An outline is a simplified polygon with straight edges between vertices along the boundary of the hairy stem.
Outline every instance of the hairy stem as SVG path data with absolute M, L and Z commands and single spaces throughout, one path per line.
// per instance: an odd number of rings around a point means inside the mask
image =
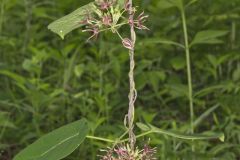
M 133 131 L 134 125 L 133 126 L 134 118 L 134 113 L 135 111 L 134 104 L 137 97 L 137 92 L 135 88 L 134 73 L 135 63 L 134 58 L 135 44 L 136 38 L 136 34 L 134 28 L 134 24 L 130 25 L 131 39 L 133 47 L 130 51 L 129 49 L 130 65 L 129 78 L 129 82 L 130 88 L 128 98 L 129 96 L 129 101 L 128 118 L 129 136 L 129 141 L 131 149 L 134 149 L 134 145 L 135 145 L 136 138 Z M 132 4 L 132 0 L 129 0 L 130 6 L 130 14 L 129 21 L 134 21 L 134 13 Z
M 184 33 L 185 47 L 186 56 L 187 70 L 188 86 L 188 97 L 189 101 L 190 117 L 190 122 L 191 134 L 195 133 L 194 132 L 194 114 L 193 97 L 193 93 L 192 82 L 191 65 L 190 53 L 188 37 L 188 33 L 186 21 L 186 17 L 184 9 L 182 9 L 181 13 L 183 28 Z M 194 146 L 192 146 L 192 151 L 194 151 Z

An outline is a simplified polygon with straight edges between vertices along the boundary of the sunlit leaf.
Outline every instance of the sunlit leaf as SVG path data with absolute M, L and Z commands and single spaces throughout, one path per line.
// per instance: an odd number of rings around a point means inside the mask
M 67 156 L 71 153 L 82 143 L 86 136 L 89 130 L 87 122 L 85 119 L 82 119 L 67 125 L 55 130 L 44 136 L 23 150 L 18 154 L 15 156 L 13 160 L 59 160 Z
M 95 7 L 94 3 L 90 3 L 86 5 L 81 7 L 69 14 L 51 23 L 48 27 L 48 29 L 49 29 L 60 36 L 63 40 L 65 36 L 65 35 L 74 30 L 78 28 L 84 25 L 81 23 L 79 23 L 87 17 L 85 16 L 92 14 L 96 9 L 96 5 Z

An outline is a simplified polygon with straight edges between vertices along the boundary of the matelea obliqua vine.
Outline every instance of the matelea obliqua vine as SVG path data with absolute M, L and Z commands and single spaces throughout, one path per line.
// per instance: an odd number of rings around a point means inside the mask
M 130 62 L 129 81 L 130 87 L 129 96 L 129 106 L 128 113 L 125 118 L 124 123 L 128 130 L 129 138 L 129 144 L 123 144 L 115 146 L 115 145 L 107 150 L 105 150 L 106 154 L 99 157 L 103 160 L 154 160 L 155 149 L 150 148 L 148 145 L 145 145 L 144 149 L 140 150 L 135 145 L 136 140 L 135 135 L 133 131 L 134 125 L 133 126 L 134 118 L 134 104 L 136 100 L 137 96 L 137 92 L 135 88 L 134 73 L 135 64 L 134 57 L 134 52 L 136 37 L 135 29 L 148 30 L 144 23 L 148 17 L 143 11 L 136 17 L 136 7 L 133 7 L 132 0 L 125 0 L 123 7 L 121 8 L 117 0 L 96 0 L 95 5 L 97 6 L 97 10 L 92 14 L 86 15 L 85 19 L 78 23 L 85 26 L 83 32 L 91 32 L 92 35 L 89 37 L 87 41 L 93 38 L 97 38 L 100 32 L 106 31 L 110 30 L 113 33 L 117 34 L 122 41 L 122 45 L 129 50 Z M 130 25 L 130 30 L 131 36 L 123 38 L 119 32 L 119 28 L 125 25 Z

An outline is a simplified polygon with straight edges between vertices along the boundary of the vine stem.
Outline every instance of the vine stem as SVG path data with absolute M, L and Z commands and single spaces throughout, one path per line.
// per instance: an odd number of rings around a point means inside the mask
M 137 97 L 137 92 L 135 88 L 134 73 L 135 64 L 134 57 L 135 50 L 136 34 L 134 28 L 134 24 L 130 24 L 131 39 L 132 45 L 132 49 L 129 50 L 130 63 L 129 80 L 129 88 L 130 88 L 128 97 L 129 99 L 129 105 L 127 117 L 128 117 L 129 138 L 129 141 L 131 149 L 132 149 L 133 151 L 136 140 L 136 139 L 135 135 L 133 131 L 134 126 L 133 121 L 134 123 L 134 115 L 135 109 L 134 104 Z M 129 0 L 129 7 L 130 11 L 129 16 L 129 21 L 132 22 L 134 21 L 134 13 L 132 0 Z
M 188 32 L 187 28 L 186 17 L 185 12 L 183 7 L 182 6 L 181 13 L 182 21 L 184 34 L 185 46 L 186 60 L 187 66 L 187 70 L 188 86 L 188 97 L 189 101 L 190 117 L 190 122 L 191 134 L 194 134 L 194 110 L 193 99 L 193 95 L 192 78 L 191 63 L 190 52 L 188 36 Z M 192 151 L 194 151 L 194 145 L 192 145 Z

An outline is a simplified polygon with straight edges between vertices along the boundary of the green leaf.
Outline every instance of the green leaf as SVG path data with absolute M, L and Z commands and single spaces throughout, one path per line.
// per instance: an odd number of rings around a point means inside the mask
M 188 3 L 187 3 L 186 7 L 188 7 L 193 4 L 199 1 L 197 0 L 192 0 Z
M 144 40 L 143 40 L 138 44 L 140 45 L 145 44 L 143 45 L 154 44 L 162 44 L 173 45 L 183 48 L 185 48 L 183 45 L 177 42 L 175 42 L 173 41 L 160 38 L 154 38 L 150 39 L 151 38 Z
M 163 9 L 168 9 L 174 7 L 175 7 L 172 3 L 166 0 L 160 0 L 158 3 L 158 8 Z
M 15 123 L 12 123 L 9 119 L 9 113 L 5 112 L 1 112 L 0 110 L 0 127 L 16 128 L 18 128 L 13 124 Z
M 148 131 L 152 129 L 148 126 L 142 123 L 136 123 L 136 124 L 141 130 L 146 131 Z
M 226 89 L 228 85 L 226 84 L 222 84 L 218 85 L 212 86 L 205 87 L 207 88 L 201 89 L 201 90 L 196 92 L 193 97 L 199 97 L 197 98 L 202 97 L 212 92 L 215 92 L 217 90 Z
M 30 145 L 18 154 L 15 156 L 13 160 L 59 160 L 67 156 L 71 153 L 82 143 L 85 138 L 87 134 L 89 129 L 88 126 L 86 119 L 82 119 L 75 122 L 71 123 L 53 131 L 50 133 L 42 137 L 38 140 L 32 144 Z
M 176 57 L 172 58 L 170 62 L 172 66 L 175 70 L 179 70 L 183 69 L 186 65 L 185 59 L 182 57 Z
M 164 71 L 150 71 L 146 73 L 145 76 L 149 77 L 147 78 L 149 82 L 150 86 L 151 84 L 155 92 L 157 92 L 159 88 L 159 84 L 160 80 L 163 81 L 166 79 L 166 75 Z
M 194 38 L 191 44 L 190 43 L 190 47 L 196 44 L 217 44 L 222 43 L 224 42 L 216 38 L 226 35 L 228 32 L 229 31 L 213 30 L 206 30 L 204 31 L 198 32 Z
M 183 5 L 183 1 L 181 0 L 167 0 L 179 9 L 179 10 L 183 11 L 183 7 L 184 9 Z
M 0 149 L 2 150 L 8 148 L 10 146 L 7 144 L 1 144 L 0 142 Z
M 0 70 L 0 75 L 4 75 L 9 77 L 10 78 L 18 82 L 18 83 L 25 84 L 26 83 L 26 79 L 20 75 L 17 74 L 9 71 L 7 70 Z
M 168 131 L 161 129 L 158 128 L 150 124 L 147 125 L 142 123 L 138 123 L 137 126 L 141 126 L 138 128 L 142 129 L 143 127 L 144 131 L 146 131 L 154 133 L 161 134 L 177 138 L 187 140 L 197 140 L 214 139 L 218 139 L 223 142 L 224 140 L 224 134 L 222 133 L 200 134 L 185 134 L 172 131 Z M 149 130 L 146 130 L 147 129 Z
M 94 3 L 90 3 L 81 7 L 69 14 L 51 23 L 48 27 L 48 29 L 49 29 L 60 36 L 63 40 L 65 36 L 65 35 L 74 30 L 78 28 L 84 25 L 80 23 L 83 19 L 84 20 L 87 15 L 91 14 L 97 10 L 96 5 L 95 7 Z
M 160 0 L 158 3 L 158 8 L 162 9 L 166 9 L 174 7 L 176 7 L 181 10 L 183 10 L 183 4 L 182 0 Z
M 175 83 L 170 83 L 172 84 L 166 84 L 165 86 L 168 91 L 171 95 L 171 96 L 176 98 L 179 97 L 188 97 L 188 89 L 187 85 Z
M 24 77 L 20 75 L 10 71 L 6 70 L 0 70 L 0 75 L 3 75 L 8 77 L 14 80 L 17 86 L 26 92 L 27 92 L 27 90 L 25 86 L 26 83 L 28 83 L 28 80 Z
M 232 75 L 232 78 L 234 82 L 236 82 L 240 80 L 240 67 L 239 67 L 235 69 Z
M 219 106 L 221 105 L 217 104 L 211 107 L 203 113 L 200 115 L 202 116 L 200 116 L 195 120 L 193 126 L 194 124 L 194 128 L 195 127 L 201 123 L 203 121 L 213 112 L 218 108 L 219 108 Z

